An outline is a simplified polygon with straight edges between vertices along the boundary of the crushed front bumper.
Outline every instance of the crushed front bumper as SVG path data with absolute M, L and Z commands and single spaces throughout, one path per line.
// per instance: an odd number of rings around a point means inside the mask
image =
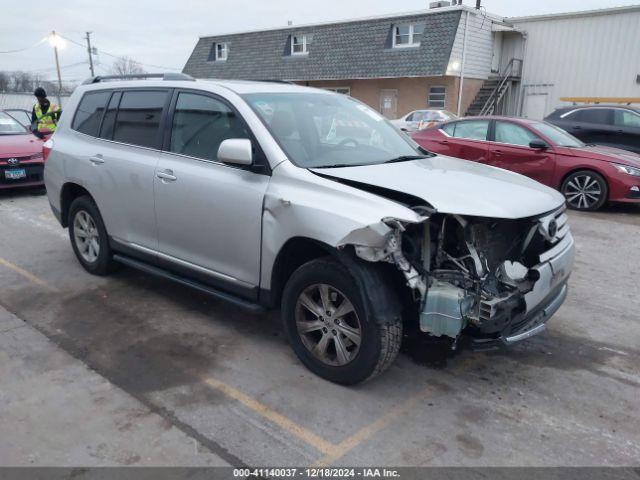
M 512 321 L 500 332 L 499 336 L 490 338 L 475 337 L 471 339 L 471 345 L 474 350 L 482 350 L 493 349 L 506 345 L 511 345 L 544 331 L 546 323 L 559 308 L 567 297 L 568 289 L 567 282 L 573 267 L 575 252 L 574 240 L 569 231 L 566 236 L 555 246 L 540 256 L 541 263 L 532 269 L 539 273 L 539 278 L 531 291 L 524 295 L 526 307 L 525 311 L 513 317 Z

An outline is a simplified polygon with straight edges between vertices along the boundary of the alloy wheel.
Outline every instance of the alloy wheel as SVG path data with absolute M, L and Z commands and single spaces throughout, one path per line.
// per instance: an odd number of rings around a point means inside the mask
M 343 366 L 349 363 L 357 356 L 362 338 L 362 330 L 359 318 L 352 303 L 341 291 L 327 284 L 313 284 L 305 289 L 298 297 L 295 309 L 295 317 L 298 334 L 305 346 L 313 356 L 325 364 L 333 366 Z
M 566 184 L 563 192 L 569 204 L 573 207 L 580 210 L 589 209 L 600 200 L 602 193 L 602 189 L 596 178 L 588 174 L 582 174 L 574 177 Z
M 73 225 L 73 231 L 74 239 L 77 249 L 81 256 L 86 262 L 91 263 L 95 262 L 99 255 L 100 250 L 99 233 L 95 222 L 91 215 L 84 210 L 79 210 L 75 215 Z

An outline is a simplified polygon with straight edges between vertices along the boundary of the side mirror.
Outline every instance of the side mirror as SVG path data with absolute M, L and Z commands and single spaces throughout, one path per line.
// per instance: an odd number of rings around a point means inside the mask
M 241 165 L 251 165 L 253 161 L 252 147 L 251 140 L 235 138 L 236 139 L 225 139 L 220 145 L 217 154 L 217 160 L 226 163 Z
M 540 139 L 535 139 L 530 142 L 529 147 L 533 149 L 543 150 L 549 148 L 549 145 L 544 141 Z

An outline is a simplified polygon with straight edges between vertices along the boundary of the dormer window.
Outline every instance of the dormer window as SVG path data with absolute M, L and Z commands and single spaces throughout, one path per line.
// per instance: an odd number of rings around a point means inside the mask
M 291 35 L 291 55 L 302 55 L 308 53 L 308 48 L 312 41 L 312 35 Z
M 424 24 L 417 24 L 401 24 L 393 26 L 393 48 L 415 47 L 419 46 L 424 32 Z
M 215 60 L 218 61 L 226 61 L 228 56 L 228 44 L 226 43 L 217 43 L 215 46 Z

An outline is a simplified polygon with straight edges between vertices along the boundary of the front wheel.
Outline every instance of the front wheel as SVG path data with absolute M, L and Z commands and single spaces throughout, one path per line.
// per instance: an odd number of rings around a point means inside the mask
M 306 367 L 316 374 L 332 382 L 349 385 L 359 383 L 379 374 L 391 365 L 398 353 L 402 336 L 402 324 L 400 318 L 383 321 L 374 318 L 360 287 L 360 283 L 348 269 L 333 259 L 318 259 L 307 263 L 294 272 L 286 285 L 282 301 L 282 309 L 285 330 L 291 345 L 298 357 Z M 385 305 L 376 305 L 380 310 L 384 310 Z
M 566 178 L 561 187 L 561 191 L 565 197 L 570 208 L 577 210 L 592 211 L 599 209 L 606 202 L 608 194 L 608 188 L 605 179 L 598 173 L 588 170 L 581 170 L 573 173 Z

